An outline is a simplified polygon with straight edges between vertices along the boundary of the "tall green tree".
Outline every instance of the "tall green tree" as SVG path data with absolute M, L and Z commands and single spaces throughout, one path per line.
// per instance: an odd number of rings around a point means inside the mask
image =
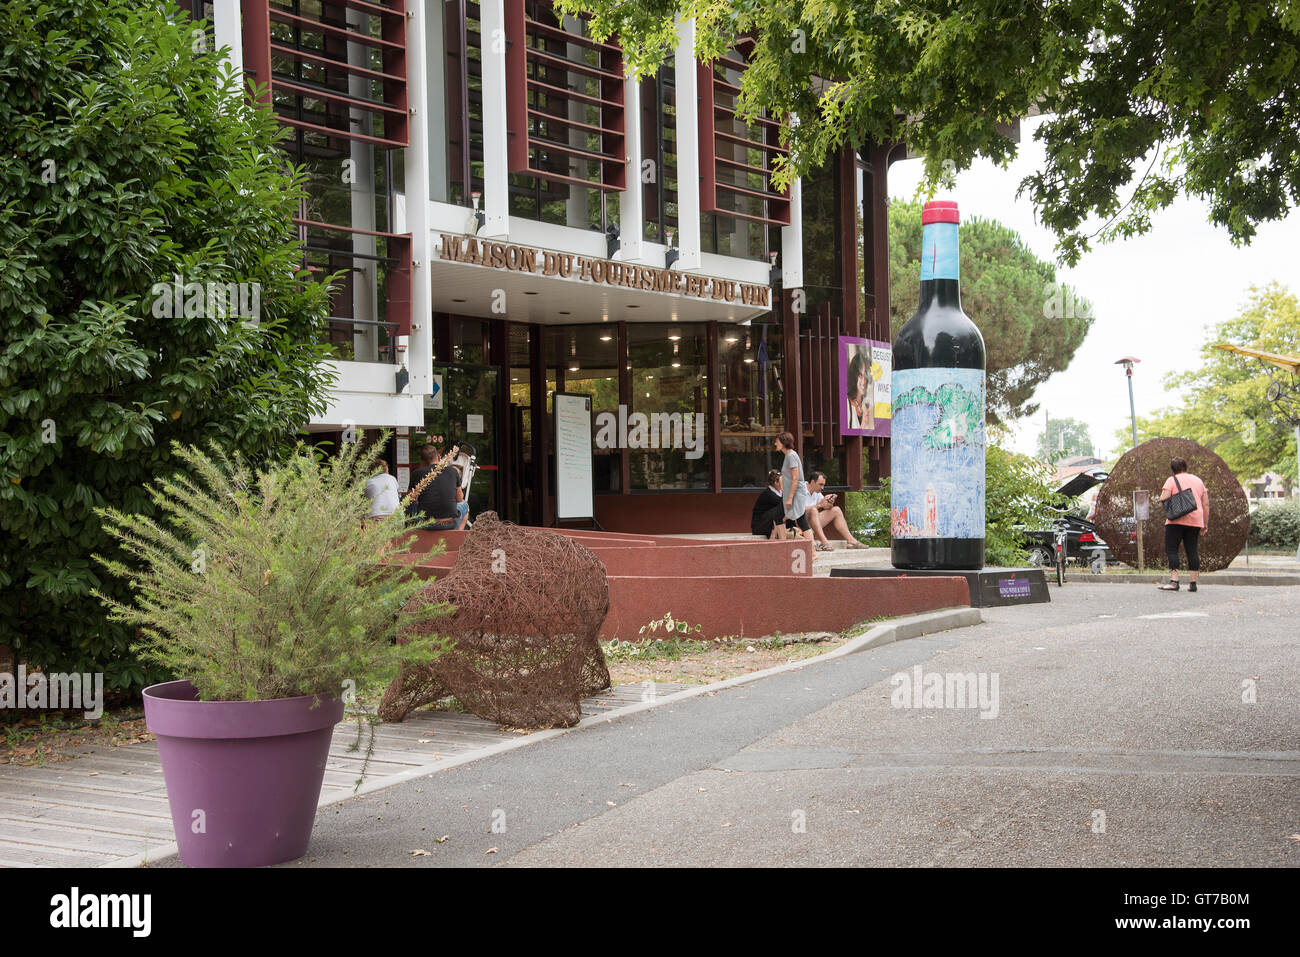
M 1187 437 L 1215 451 L 1241 480 L 1249 480 L 1269 470 L 1296 480 L 1297 468 L 1294 431 L 1283 412 L 1266 397 L 1271 380 L 1268 369 L 1281 381 L 1286 381 L 1287 373 L 1246 357 L 1213 348 L 1214 343 L 1226 343 L 1289 355 L 1300 355 L 1300 300 L 1280 283 L 1272 283 L 1263 287 L 1252 286 L 1242 312 L 1212 328 L 1201 350 L 1201 363 L 1197 368 L 1166 376 L 1165 388 L 1182 390 L 1184 397 L 1180 403 L 1138 420 L 1140 442 L 1157 437 Z M 1115 434 L 1121 450 L 1132 448 L 1131 428 L 1125 427 Z
M 851 0 L 847 2 L 742 0 L 557 0 L 565 12 L 591 11 L 595 36 L 619 35 L 632 71 L 648 70 L 668 57 L 676 42 L 675 18 L 695 19 L 698 55 L 707 60 L 725 54 L 740 36 L 757 36 L 741 86 L 741 113 L 799 117 L 786 136 L 793 152 L 778 181 L 816 167 L 842 143 L 903 141 L 925 157 L 930 180 L 937 183 L 948 160 L 960 171 L 981 157 L 1005 164 L 1017 151 L 999 125 L 1037 111 L 1049 116 L 1034 134 L 1046 149 L 1046 164 L 1022 183 L 1045 225 L 1058 234 L 1062 258 L 1073 264 L 1094 240 L 1146 232 L 1153 213 L 1184 193 L 1206 198 L 1212 221 L 1225 227 L 1235 242 L 1249 242 L 1259 223 L 1283 217 L 1300 195 L 1300 2 L 1296 0 L 1042 0 L 1036 3 L 1007 3 L 1002 0 Z
M 1012 229 L 994 221 L 971 216 L 962 222 L 960 249 L 963 308 L 981 330 L 987 350 L 987 408 L 990 419 L 1005 423 L 1036 412 L 1039 406 L 1031 400 L 1036 389 L 1054 373 L 1066 369 L 1093 322 L 1092 305 L 1071 287 L 1057 281 L 1054 265 L 1035 256 Z M 894 335 L 915 311 L 919 295 L 922 228 L 920 203 L 890 202 L 890 302 L 891 330 Z
M 1049 418 L 1043 431 L 1039 433 L 1036 442 L 1036 455 L 1040 461 L 1050 462 L 1062 457 L 1075 456 L 1094 456 L 1095 452 L 1088 425 L 1078 419 L 1067 417 L 1056 419 Z
M 153 514 L 145 484 L 178 468 L 170 443 L 218 444 L 258 462 L 290 443 L 312 412 L 323 411 L 329 383 L 318 363 L 325 350 L 315 342 L 327 312 L 327 289 L 298 271 L 301 256 L 291 221 L 299 206 L 301 174 L 284 169 L 277 121 L 245 100 L 241 78 L 230 70 L 205 31 L 170 4 L 119 0 L 7 0 L 0 8 L 0 434 L 0 638 L 30 665 L 61 671 L 105 671 L 108 686 L 135 687 L 151 677 L 129 653 L 130 629 L 107 621 L 92 587 L 125 600 L 129 586 L 91 563 L 92 554 L 124 559 L 91 510 L 106 505 L 127 513 Z M 225 300 L 226 283 L 236 283 L 237 307 Z

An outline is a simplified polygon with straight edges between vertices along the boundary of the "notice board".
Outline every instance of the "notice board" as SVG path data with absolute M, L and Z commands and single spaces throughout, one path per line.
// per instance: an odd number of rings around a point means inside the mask
M 554 394 L 554 428 L 556 473 L 555 478 L 556 520 L 594 519 L 593 483 L 594 463 L 592 416 L 592 398 L 588 395 L 560 393 Z

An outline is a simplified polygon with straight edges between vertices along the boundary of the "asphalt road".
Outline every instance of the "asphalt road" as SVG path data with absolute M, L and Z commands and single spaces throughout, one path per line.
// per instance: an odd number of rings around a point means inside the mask
M 936 636 L 909 640 L 601 724 L 321 810 L 308 858 L 285 866 L 765 865 L 1284 866 L 1300 865 L 1300 772 L 1300 588 L 1207 587 L 1198 594 L 1157 592 L 1151 585 L 1069 583 L 1052 591 L 1052 604 L 986 610 L 984 624 Z M 896 707 L 894 674 L 922 674 L 983 674 L 986 719 L 978 707 Z

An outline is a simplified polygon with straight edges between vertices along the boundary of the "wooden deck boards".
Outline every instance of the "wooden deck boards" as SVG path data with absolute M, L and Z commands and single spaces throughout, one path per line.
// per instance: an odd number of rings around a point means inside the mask
M 175 843 L 156 742 L 143 742 L 116 748 L 90 744 L 74 750 L 75 757 L 43 766 L 0 765 L 0 867 L 103 866 Z M 367 783 L 424 769 L 435 771 L 439 764 L 529 736 L 466 713 L 420 710 L 401 723 L 376 726 L 375 749 L 366 772 Z M 335 728 L 324 777 L 321 800 L 329 804 L 352 794 L 370 735 L 363 727 L 360 751 L 348 751 L 358 738 L 356 724 L 344 723 Z M 584 717 L 642 701 L 643 686 L 631 684 L 583 700 Z M 685 686 L 658 684 L 656 694 L 669 694 Z

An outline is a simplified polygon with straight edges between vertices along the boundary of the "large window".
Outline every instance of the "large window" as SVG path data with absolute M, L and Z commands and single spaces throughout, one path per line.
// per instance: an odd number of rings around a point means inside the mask
M 409 128 L 405 108 L 404 47 L 400 40 L 403 17 L 399 9 L 373 4 L 359 6 L 315 0 L 274 0 L 269 7 L 268 57 L 264 65 L 248 62 L 258 81 L 269 84 L 272 109 L 289 131 L 280 143 L 292 162 L 307 169 L 307 195 L 296 221 L 305 247 L 305 264 L 316 279 L 335 281 L 328 324 L 322 334 L 340 360 L 395 362 L 395 339 L 409 331 L 410 235 L 393 233 L 394 207 L 403 191 L 402 174 Z
M 526 130 L 511 130 L 526 143 L 526 163 L 511 164 L 509 210 L 512 215 L 578 228 L 604 231 L 619 220 L 618 190 L 623 186 L 625 151 L 622 94 L 623 75 L 621 51 L 615 43 L 598 43 L 590 37 L 586 19 L 558 16 L 548 0 L 526 0 L 520 36 L 509 36 L 509 42 L 523 44 L 518 81 L 526 87 L 526 101 L 515 122 L 526 124 Z
M 673 67 L 665 66 L 654 76 L 641 80 L 641 124 L 643 163 L 641 172 L 643 196 L 644 234 L 647 240 L 668 244 L 668 233 L 676 231 L 678 224 L 677 150 L 675 74 Z
M 471 205 L 473 192 L 481 193 L 484 187 L 482 55 L 478 4 L 467 0 L 443 0 L 439 17 L 436 3 L 429 6 L 428 21 L 430 61 L 428 98 L 430 141 L 430 194 L 434 200 L 467 206 Z
M 701 98 L 701 108 L 713 112 L 713 144 L 702 143 L 702 160 L 708 167 L 702 182 L 701 240 L 703 250 L 721 255 L 762 260 L 767 259 L 770 251 L 779 249 L 779 227 L 788 221 L 788 202 L 771 188 L 773 158 L 788 151 L 779 144 L 781 124 L 764 114 L 746 123 L 737 114 L 742 77 L 748 67 L 746 53 L 734 48 L 712 63 L 711 85 Z M 740 44 L 749 51 L 751 40 Z
M 785 430 L 782 338 L 778 325 L 718 326 L 719 383 L 721 414 L 721 482 L 723 489 L 764 487 L 767 470 L 781 467 L 782 458 L 773 450 L 773 439 Z
M 631 379 L 631 398 L 628 435 L 632 491 L 686 490 L 707 491 L 710 487 L 710 458 L 708 441 L 707 356 L 706 324 L 673 324 L 663 325 L 629 325 L 628 362 Z M 644 437 L 635 430 L 632 412 L 646 415 L 647 428 Z
M 806 307 L 800 323 L 807 323 L 807 317 L 818 311 L 826 302 L 839 303 L 842 283 L 838 178 L 835 174 L 835 159 L 801 178 L 804 288 L 806 295 Z

